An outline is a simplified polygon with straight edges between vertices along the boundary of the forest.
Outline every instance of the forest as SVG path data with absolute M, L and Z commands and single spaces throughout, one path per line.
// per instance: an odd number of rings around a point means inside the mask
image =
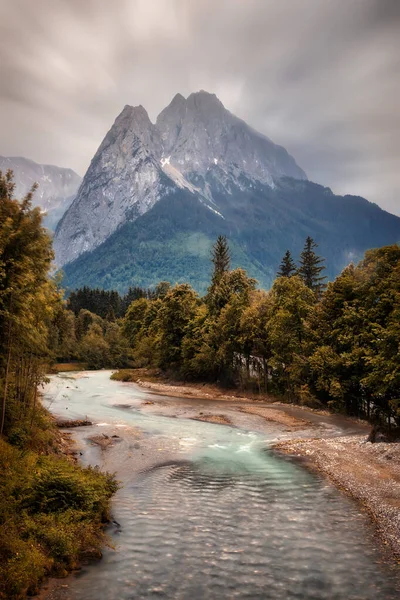
M 82 361 L 90 368 L 154 367 L 185 381 L 208 381 L 281 397 L 288 401 L 341 412 L 391 424 L 399 421 L 399 404 L 400 364 L 398 350 L 400 342 L 399 314 L 400 304 L 400 248 L 396 245 L 368 251 L 359 265 L 349 264 L 333 282 L 326 283 L 324 260 L 317 253 L 317 245 L 309 236 L 297 265 L 288 249 L 284 256 L 275 280 L 269 291 L 258 289 L 256 280 L 249 277 L 243 269 L 231 269 L 228 241 L 220 235 L 212 250 L 213 274 L 206 296 L 201 297 L 187 284 L 172 285 L 162 281 L 155 289 L 131 288 L 123 298 L 116 292 L 85 288 L 73 292 L 65 303 L 59 305 L 51 325 L 50 344 L 55 360 L 68 362 L 74 360 Z
M 64 301 L 56 279 L 48 277 L 53 257 L 51 240 L 42 225 L 42 217 L 39 208 L 32 208 L 32 192 L 20 202 L 13 198 L 14 188 L 12 172 L 0 176 L 0 463 L 0 598 L 9 600 L 23 598 L 38 591 L 39 584 L 45 576 L 51 574 L 63 576 L 72 568 L 77 567 L 85 554 L 100 555 L 104 541 L 103 524 L 109 517 L 109 499 L 118 487 L 112 476 L 93 469 L 81 468 L 63 455 L 59 433 L 52 418 L 41 406 L 39 396 L 42 384 L 46 382 L 49 366 L 54 359 L 51 338 L 58 315 L 64 311 Z
M 358 265 L 349 264 L 333 282 L 325 284 L 323 260 L 317 255 L 315 242 L 308 237 L 297 266 L 288 251 L 283 258 L 277 277 L 269 291 L 257 289 L 257 282 L 240 269 L 231 270 L 228 243 L 220 236 L 213 248 L 214 273 L 207 293 L 202 299 L 186 284 L 176 285 L 157 298 L 139 298 L 131 303 L 121 325 L 123 333 L 128 340 L 135 366 L 152 366 L 171 371 L 184 379 L 216 381 L 223 385 L 233 385 L 279 396 L 289 401 L 346 413 L 391 424 L 400 421 L 399 400 L 400 378 L 400 246 L 394 245 L 368 251 Z
M 172 285 L 163 281 L 154 289 L 131 288 L 125 298 L 114 292 L 85 288 L 73 292 L 65 304 L 60 304 L 51 326 L 50 344 L 55 359 L 61 361 L 81 360 L 91 368 L 154 367 L 186 381 L 208 381 L 281 397 L 287 401 L 346 413 L 391 425 L 400 421 L 399 389 L 400 385 L 400 246 L 394 245 L 368 251 L 359 265 L 349 264 L 335 280 L 326 284 L 324 259 L 317 255 L 317 244 L 308 236 L 297 264 L 288 249 L 283 258 L 276 278 L 269 291 L 258 289 L 256 280 L 249 277 L 243 269 L 231 269 L 227 238 L 220 236 L 212 249 L 213 274 L 207 293 L 202 298 L 187 284 Z
M 211 250 L 212 277 L 205 295 L 199 296 L 188 283 L 172 284 L 162 281 L 150 290 L 133 285 L 123 297 L 114 291 L 85 288 L 64 295 L 61 277 L 52 273 L 52 242 L 43 226 L 40 210 L 31 206 L 33 191 L 20 201 L 14 199 L 12 172 L 0 176 L 0 559 L 0 598 L 19 598 L 36 590 L 41 578 L 51 572 L 61 573 L 75 565 L 88 546 L 102 547 L 101 523 L 107 518 L 108 502 L 117 485 L 111 476 L 79 467 L 60 456 L 55 425 L 40 403 L 39 393 L 54 363 L 81 361 L 87 369 L 152 367 L 186 381 L 207 381 L 284 399 L 291 402 L 342 412 L 391 425 L 400 425 L 400 247 L 395 245 L 369 250 L 358 265 L 349 264 L 334 281 L 326 283 L 324 259 L 318 255 L 318 244 L 308 236 L 298 262 L 286 251 L 272 287 L 266 292 L 241 268 L 232 269 L 229 245 L 225 236 L 219 236 Z M 19 557 L 10 563 L 10 555 Z

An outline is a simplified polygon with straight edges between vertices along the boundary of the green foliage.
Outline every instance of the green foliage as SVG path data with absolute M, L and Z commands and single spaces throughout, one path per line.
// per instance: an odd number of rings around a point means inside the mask
M 29 593 L 35 593 L 42 578 L 49 573 L 62 574 L 68 569 L 77 566 L 80 558 L 88 549 L 99 552 L 104 538 L 100 525 L 108 518 L 108 505 L 110 496 L 116 491 L 117 485 L 111 476 L 92 469 L 81 469 L 66 459 L 55 455 L 43 456 L 32 450 L 19 450 L 0 439 L 0 599 L 22 599 Z
M 163 299 L 156 318 L 157 322 L 158 334 L 157 344 L 158 348 L 158 360 L 160 368 L 172 368 L 178 371 L 181 364 L 182 356 L 182 344 L 188 325 L 195 315 L 198 302 L 197 295 L 188 284 L 181 284 L 175 286 L 167 293 Z
M 13 198 L 12 172 L 0 174 L 0 493 L 0 599 L 18 600 L 37 592 L 41 578 L 50 573 L 66 574 L 66 569 L 76 566 L 82 553 L 91 549 L 99 554 L 103 538 L 101 524 L 107 518 L 109 498 L 116 489 L 114 478 L 90 469 L 82 469 L 57 455 L 57 435 L 53 424 L 38 400 L 38 388 L 46 379 L 47 364 L 55 357 L 68 358 L 79 351 L 92 354 L 106 347 L 111 360 L 117 362 L 123 353 L 117 325 L 104 323 L 100 318 L 87 312 L 77 317 L 65 308 L 57 281 L 49 278 L 48 273 L 53 255 L 50 240 L 42 225 L 40 211 L 31 207 L 32 192 L 20 202 Z
M 395 245 L 367 252 L 364 260 L 356 267 L 349 265 L 323 293 L 322 260 L 314 253 L 315 243 L 308 237 L 302 257 L 300 274 L 278 277 L 269 292 L 255 290 L 256 283 L 243 269 L 221 270 L 212 280 L 206 296 L 202 299 L 187 285 L 179 284 L 170 289 L 163 297 L 140 299 L 131 304 L 122 323 L 122 329 L 132 348 L 135 366 L 163 368 L 185 378 L 208 380 L 277 393 L 290 400 L 311 406 L 324 406 L 353 414 L 399 420 L 400 365 L 398 349 L 400 345 L 400 248 Z M 226 240 L 220 240 L 225 256 L 230 256 Z
M 128 341 L 123 332 L 120 321 L 115 321 L 113 317 L 105 319 L 85 309 L 81 309 L 76 317 L 71 310 L 60 304 L 49 327 L 49 347 L 51 351 L 53 360 L 60 362 L 81 361 L 89 369 L 112 368 L 123 368 L 129 365 L 131 360 L 131 352 Z
M 296 388 L 301 385 L 304 366 L 306 362 L 306 351 L 309 334 L 308 329 L 308 321 L 312 312 L 315 301 L 313 293 L 297 275 L 290 278 L 278 278 L 275 282 L 271 291 L 271 309 L 270 316 L 267 326 L 272 353 L 271 359 L 272 375 L 278 389 L 293 399 L 295 398 Z
M 313 351 L 310 357 L 312 380 L 322 399 L 330 405 L 354 414 L 365 414 L 369 417 L 399 419 L 398 406 L 400 379 L 400 363 L 399 359 L 400 335 L 399 323 L 400 309 L 400 248 L 396 244 L 367 252 L 363 261 L 356 267 L 350 265 L 328 288 L 317 308 L 312 326 L 313 334 Z
M 6 433 L 13 419 L 13 412 L 17 410 L 20 417 L 24 417 L 36 406 L 36 387 L 44 378 L 44 363 L 49 354 L 47 342 L 48 328 L 55 309 L 60 299 L 54 282 L 48 278 L 48 272 L 53 256 L 50 239 L 42 226 L 40 210 L 32 207 L 32 196 L 34 189 L 20 202 L 13 198 L 14 185 L 12 181 L 12 173 L 10 170 L 4 177 L 0 171 L 0 390 L 1 400 L 0 423 L 0 434 Z
M 101 317 L 103 320 L 112 321 L 125 315 L 127 309 L 134 300 L 141 298 L 148 298 L 157 297 L 165 292 L 166 286 L 170 285 L 166 282 L 162 282 L 153 290 L 141 288 L 137 286 L 129 288 L 126 294 L 122 296 L 115 290 L 107 291 L 97 288 L 93 289 L 86 286 L 71 292 L 68 298 L 67 306 L 77 317 L 81 310 L 86 310 Z
M 228 272 L 230 268 L 231 258 L 226 236 L 219 235 L 212 249 L 212 261 L 214 268 L 211 283 L 211 287 L 216 286 L 224 273 Z
M 149 309 L 150 301 L 144 298 L 140 298 L 131 303 L 127 311 L 123 324 L 123 331 L 131 346 L 134 346 L 144 323 L 145 317 Z
M 106 365 L 108 361 L 109 346 L 103 336 L 103 332 L 101 326 L 94 322 L 89 328 L 86 334 L 82 338 L 79 345 L 78 356 L 79 359 L 87 363 L 89 369 L 99 369 Z
M 111 375 L 110 379 L 116 381 L 127 382 L 131 382 L 136 380 L 135 374 L 133 370 L 127 369 L 121 369 L 117 371 L 116 371 Z

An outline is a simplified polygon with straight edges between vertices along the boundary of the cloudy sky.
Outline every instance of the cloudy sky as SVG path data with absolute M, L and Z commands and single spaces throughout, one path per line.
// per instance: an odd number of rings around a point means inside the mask
M 216 93 L 227 108 L 278 143 L 285 146 L 312 180 L 328 185 L 336 192 L 362 195 L 391 211 L 400 214 L 400 0 L 0 0 L 0 155 L 25 156 L 34 160 L 73 168 L 82 176 L 106 132 L 125 104 L 144 104 L 153 119 L 178 91 L 185 95 L 201 89 Z

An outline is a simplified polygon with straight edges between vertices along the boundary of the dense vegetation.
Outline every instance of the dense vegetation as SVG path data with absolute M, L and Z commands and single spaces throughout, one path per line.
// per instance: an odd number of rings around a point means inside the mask
M 85 309 L 101 317 L 110 321 L 115 320 L 116 318 L 124 316 L 131 302 L 141 297 L 155 298 L 161 293 L 164 286 L 169 285 L 165 282 L 161 282 L 153 289 L 147 289 L 137 286 L 129 288 L 126 294 L 122 295 L 113 290 L 109 291 L 97 288 L 92 289 L 86 286 L 71 292 L 68 298 L 67 307 L 77 316 L 80 310 Z
M 323 262 L 315 252 L 316 244 L 308 237 L 298 267 L 294 270 L 292 257 L 286 253 L 279 272 L 289 265 L 286 275 L 277 278 L 269 292 L 256 289 L 256 282 L 241 269 L 230 270 L 226 240 L 219 237 L 213 253 L 214 272 L 206 296 L 202 298 L 187 284 L 177 284 L 161 297 L 151 299 L 143 297 L 132 302 L 123 321 L 123 330 L 133 351 L 133 359 L 136 367 L 151 366 L 171 371 L 183 378 L 209 380 L 282 395 L 290 400 L 315 406 L 323 406 L 355 415 L 400 421 L 398 392 L 400 384 L 400 247 L 395 245 L 369 251 L 357 267 L 351 264 L 324 290 Z
M 32 193 L 19 202 L 13 198 L 14 185 L 11 171 L 4 176 L 0 173 L 0 457 L 0 598 L 17 599 L 36 591 L 39 582 L 47 573 L 62 573 L 76 565 L 83 554 L 100 552 L 103 539 L 101 524 L 107 517 L 109 499 L 116 487 L 112 477 L 90 469 L 81 469 L 62 456 L 59 451 L 58 434 L 53 422 L 38 402 L 38 387 L 44 382 L 48 364 L 54 356 L 54 330 L 60 332 L 59 317 L 66 311 L 56 282 L 47 276 L 53 256 L 50 239 L 42 225 L 40 209 L 31 207 Z M 67 330 L 71 321 L 63 320 Z M 83 332 L 81 342 L 86 338 Z
M 400 218 L 385 212 L 376 205 L 360 197 L 334 195 L 329 189 L 311 182 L 282 178 L 274 188 L 244 180 L 242 189 L 222 190 L 219 194 L 213 181 L 208 182 L 223 218 L 211 211 L 186 189 L 162 199 L 148 212 L 133 222 L 127 222 L 93 252 L 85 254 L 65 267 L 65 285 L 69 290 L 85 286 L 117 290 L 124 294 L 132 284 L 148 288 L 165 279 L 173 283 L 189 283 L 199 294 L 205 294 L 212 274 L 208 255 L 217 236 L 223 234 L 229 238 L 233 268 L 242 267 L 265 289 L 271 288 L 280 259 L 287 248 L 297 257 L 308 235 L 319 243 L 321 253 L 326 259 L 326 276 L 332 281 L 350 261 L 358 262 L 367 249 L 398 242 L 400 238 Z

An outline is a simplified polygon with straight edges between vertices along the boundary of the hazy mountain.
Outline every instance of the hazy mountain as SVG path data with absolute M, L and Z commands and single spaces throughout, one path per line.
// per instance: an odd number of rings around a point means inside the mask
M 40 207 L 46 214 L 44 218 L 44 224 L 51 229 L 55 229 L 59 220 L 67 209 L 71 204 L 79 188 L 82 178 L 72 170 L 51 165 L 43 165 L 22 157 L 4 157 L 0 156 L 0 170 L 5 173 L 8 169 L 12 169 L 14 173 L 14 180 L 16 185 L 15 192 L 15 197 L 19 199 L 29 192 L 35 182 L 40 184 L 33 197 L 33 204 Z
M 226 234 L 232 249 L 234 266 L 243 266 L 266 287 L 271 284 L 280 260 L 287 248 L 298 256 L 307 236 L 311 235 L 320 244 L 320 252 L 326 259 L 328 277 L 333 278 L 348 262 L 359 260 L 366 249 L 400 241 L 400 220 L 359 196 L 335 196 L 330 189 L 308 181 L 305 174 L 286 150 L 255 131 L 224 108 L 215 95 L 199 92 L 186 98 L 178 94 L 152 124 L 144 107 L 125 107 L 106 136 L 91 163 L 75 200 L 60 222 L 55 235 L 55 246 L 58 265 L 64 265 L 67 286 L 73 287 L 87 285 L 123 290 L 134 284 L 149 286 L 161 280 L 188 281 L 201 292 L 206 289 L 210 274 L 210 248 L 218 234 Z
M 145 109 L 141 106 L 135 107 L 125 106 L 104 139 L 90 165 L 76 199 L 57 229 L 55 247 L 58 264 L 62 265 L 74 259 L 84 252 L 93 249 L 109 237 L 118 227 L 143 215 L 161 199 L 180 189 L 187 189 L 212 211 L 220 212 L 214 197 L 220 193 L 229 194 L 256 181 L 272 185 L 281 176 L 286 175 L 302 179 L 307 177 L 286 150 L 255 131 L 224 108 L 215 95 L 201 91 L 185 99 L 178 94 L 160 114 L 155 125 L 151 122 Z

